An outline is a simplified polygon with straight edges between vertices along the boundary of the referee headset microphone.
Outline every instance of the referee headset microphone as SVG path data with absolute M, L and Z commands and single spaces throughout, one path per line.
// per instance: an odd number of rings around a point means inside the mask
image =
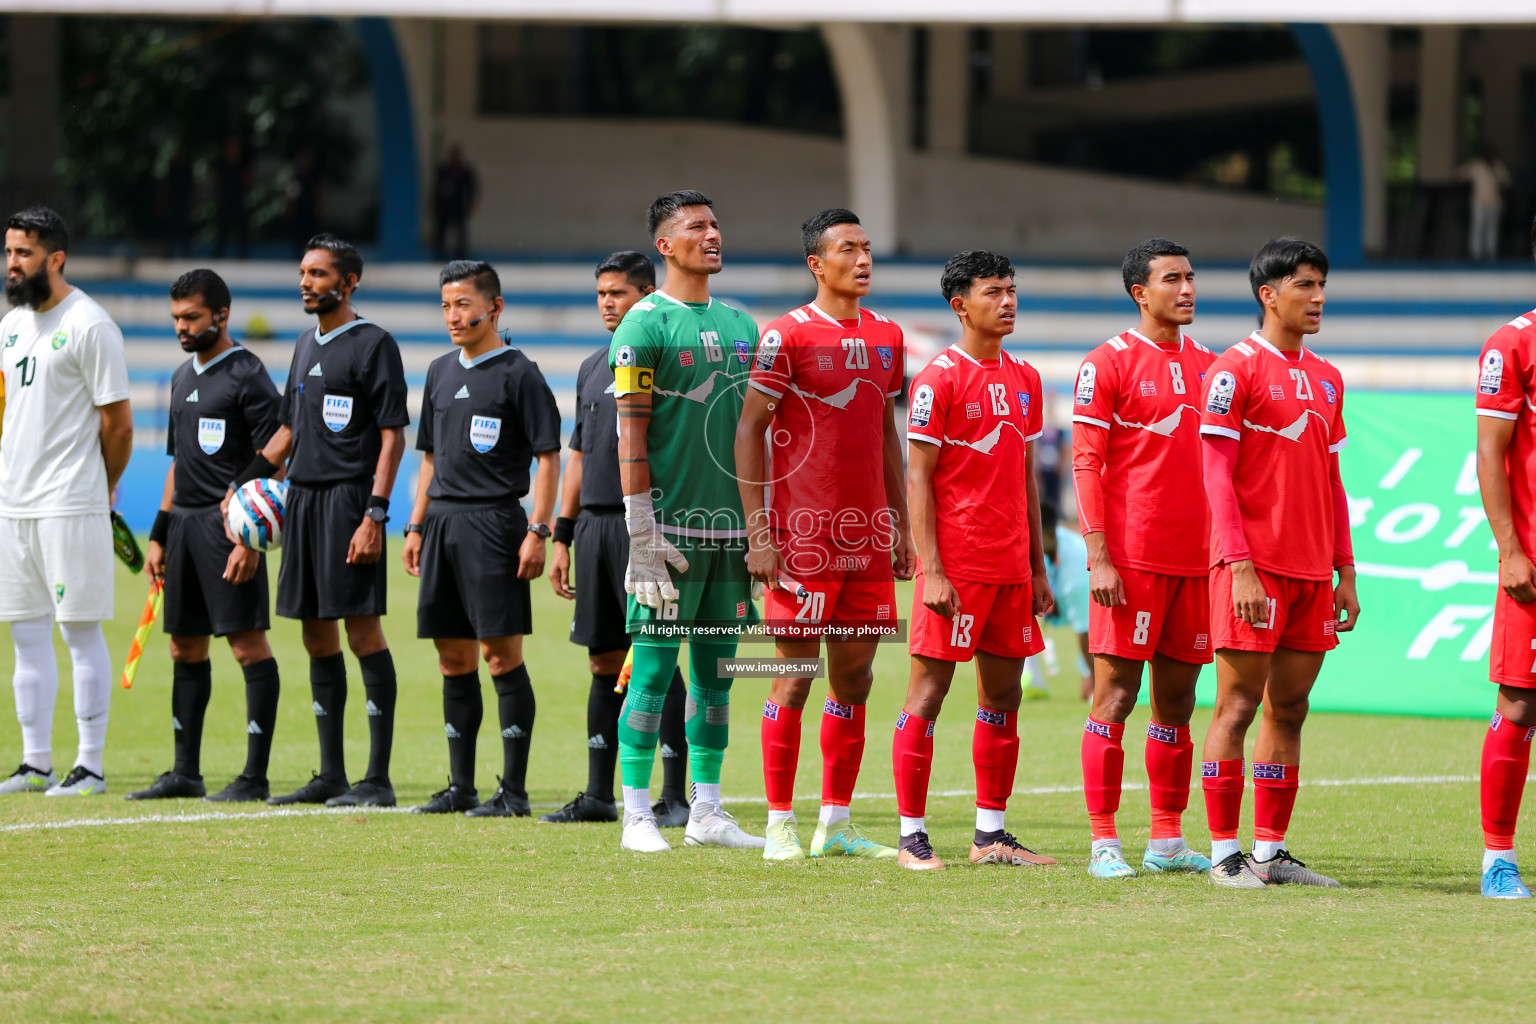
M 493 309 L 483 316 L 472 318 L 466 326 L 471 329 L 476 327 L 485 320 L 499 315 L 503 308 L 503 300 L 498 296 L 493 302 Z

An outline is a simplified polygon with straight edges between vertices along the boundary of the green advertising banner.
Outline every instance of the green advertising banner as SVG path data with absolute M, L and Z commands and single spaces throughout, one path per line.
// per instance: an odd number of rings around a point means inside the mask
M 1490 715 L 1496 693 L 1487 675 L 1498 558 L 1480 501 L 1474 461 L 1476 427 L 1472 396 L 1383 392 L 1348 393 L 1345 412 L 1349 442 L 1340 459 L 1350 507 L 1362 615 L 1359 626 L 1328 656 L 1311 701 L 1312 710 L 1478 717 Z M 1205 705 L 1214 700 L 1214 673 L 1208 669 L 1201 677 L 1200 698 Z

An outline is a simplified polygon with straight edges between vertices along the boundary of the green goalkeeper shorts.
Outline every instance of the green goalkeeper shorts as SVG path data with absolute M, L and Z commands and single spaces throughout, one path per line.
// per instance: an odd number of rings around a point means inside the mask
M 665 602 L 659 610 L 640 605 L 632 594 L 627 601 L 626 627 L 634 641 L 657 644 L 676 644 L 685 639 L 735 638 L 743 626 L 758 622 L 758 615 L 751 599 L 751 580 L 745 568 L 746 538 L 710 539 L 668 536 L 690 564 L 688 571 L 681 573 L 669 567 L 669 572 L 680 596 L 674 601 Z

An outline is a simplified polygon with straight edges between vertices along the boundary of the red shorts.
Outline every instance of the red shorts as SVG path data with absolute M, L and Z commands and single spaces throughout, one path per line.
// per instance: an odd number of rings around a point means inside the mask
M 1255 570 L 1269 600 L 1270 618 L 1262 627 L 1242 621 L 1234 614 L 1230 568 L 1222 564 L 1211 571 L 1211 618 L 1213 647 L 1272 653 L 1278 646 L 1300 651 L 1327 652 L 1338 646 L 1332 581 L 1308 580 L 1282 576 L 1259 570 Z
M 924 578 L 920 571 L 916 578 L 910 629 L 910 654 L 954 662 L 970 662 L 976 652 L 1007 658 L 1024 658 L 1044 650 L 1044 638 L 1033 614 L 1032 586 L 1029 582 L 1013 584 L 992 584 L 951 580 L 960 598 L 960 612 L 953 616 L 942 616 L 928 608 L 922 601 Z
M 783 578 L 790 588 L 770 587 L 765 592 L 765 632 L 771 635 L 816 638 L 827 634 L 830 624 L 835 638 L 859 639 L 843 631 L 879 624 L 895 627 L 896 619 L 894 577 L 891 552 L 873 543 L 863 548 L 847 548 L 828 538 L 781 534 L 774 538 L 785 561 Z M 798 584 L 807 594 L 799 598 L 793 585 Z
M 1500 589 L 1496 592 L 1490 655 L 1490 680 L 1496 684 L 1527 688 L 1536 688 L 1536 603 L 1522 604 L 1515 601 Z
M 1089 620 L 1089 651 L 1146 662 L 1156 653 L 1187 663 L 1208 664 L 1214 659 L 1210 639 L 1209 577 L 1184 577 L 1128 568 L 1118 570 L 1126 593 L 1126 603 L 1111 609 L 1091 602 Z

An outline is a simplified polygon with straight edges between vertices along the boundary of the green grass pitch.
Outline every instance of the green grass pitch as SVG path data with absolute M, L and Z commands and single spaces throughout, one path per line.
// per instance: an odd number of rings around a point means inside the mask
M 121 796 L 170 766 L 169 658 L 157 631 L 132 691 L 115 690 L 107 752 L 108 796 L 74 802 L 17 795 L 0 801 L 0 1017 L 14 1021 L 457 1021 L 654 1019 L 725 1020 L 1484 1020 L 1526 1005 L 1531 907 L 1477 897 L 1480 840 L 1475 782 L 1483 722 L 1318 714 L 1308 725 L 1303 783 L 1290 838 L 1296 854 L 1345 883 L 1343 890 L 1220 891 L 1191 876 L 1096 883 L 1084 873 L 1089 840 L 1079 791 L 1078 741 L 1084 710 L 1067 679 L 1021 713 L 1021 758 L 1009 827 L 1064 865 L 1053 869 L 970 868 L 964 856 L 973 817 L 968 796 L 937 797 L 928 810 L 935 845 L 952 869 L 920 875 L 849 859 L 771 866 L 749 852 L 681 848 L 651 859 L 619 851 L 617 825 L 562 827 L 376 812 L 132 824 L 135 817 L 215 811 L 203 802 L 124 803 Z M 529 787 L 536 807 L 558 807 L 585 782 L 585 653 L 565 640 L 570 611 L 541 579 L 534 585 L 536 631 L 525 648 L 539 703 Z M 403 806 L 446 784 L 439 681 L 430 643 L 414 640 L 415 584 L 394 563 L 388 631 L 401 681 L 393 779 Z M 894 645 L 879 655 L 864 769 L 854 815 L 878 836 L 895 836 L 889 738 L 907 678 L 905 653 Z M 305 660 L 295 623 L 278 620 L 272 637 L 285 678 L 271 774 L 274 792 L 297 786 L 317 763 Z M 217 644 L 203 768 L 212 789 L 243 764 L 243 695 L 237 666 Z M 969 791 L 972 700 L 964 669 L 938 728 L 934 791 Z M 766 682 L 739 682 L 726 797 L 761 797 L 757 716 Z M 122 573 L 109 641 L 119 669 L 143 601 L 144 582 Z M 1120 828 L 1130 858 L 1139 859 L 1148 823 L 1145 789 L 1126 792 Z M 360 682 L 351 659 L 348 767 L 360 771 L 367 753 Z M 820 775 L 816 713 L 807 713 L 798 792 L 815 793 Z M 55 726 L 55 758 L 66 768 L 75 745 L 63 648 L 64 679 Z M 488 794 L 500 759 L 490 696 L 477 782 Z M 1141 784 L 1141 711 L 1127 730 L 1127 783 Z M 1198 786 L 1185 822 L 1193 846 L 1208 848 Z M 18 731 L 11 713 L 0 713 L 0 749 L 18 757 Z M 744 800 L 733 807 L 746 826 L 760 831 L 766 806 Z M 82 819 L 113 819 L 106 825 L 40 828 Z M 10 644 L 1 645 L 0 677 L 10 677 Z M 1393 777 L 1460 777 L 1463 781 L 1383 781 Z M 814 798 L 798 805 L 802 822 L 814 820 Z

